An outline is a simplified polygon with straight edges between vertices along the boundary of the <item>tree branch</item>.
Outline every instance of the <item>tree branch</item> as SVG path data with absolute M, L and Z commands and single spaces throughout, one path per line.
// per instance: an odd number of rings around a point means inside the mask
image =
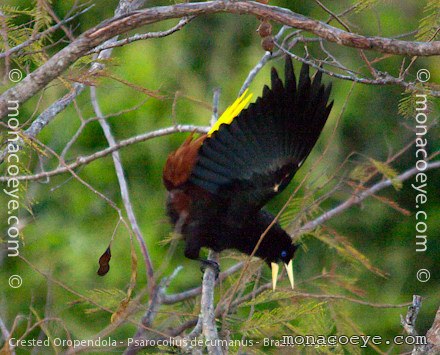
M 413 355 L 425 355 L 423 354 L 433 355 L 437 354 L 440 347 L 440 307 L 437 312 L 431 328 L 430 328 L 426 334 L 426 344 L 420 344 L 416 343 L 411 353 Z M 412 303 L 408 308 L 406 316 L 404 318 L 401 314 L 401 323 L 406 333 L 413 337 L 419 336 L 416 327 L 416 323 L 419 312 L 422 306 L 422 297 L 418 295 L 413 295 L 413 299 Z
M 2 336 L 5 341 L 4 350 L 9 351 L 9 352 L 11 355 L 15 355 L 15 349 L 13 345 L 9 345 L 8 343 L 10 339 L 11 335 L 9 331 L 6 326 L 1 317 L 0 318 L 0 329 Z M 1 336 L 0 338 L 1 340 Z
M 127 184 L 118 149 L 111 153 L 117 177 L 119 183 L 122 200 L 130 223 L 133 231 L 135 234 L 144 258 L 150 295 L 152 295 L 155 284 L 154 274 L 152 262 L 144 238 L 140 229 L 131 203 Z M 97 100 L 95 87 L 91 87 L 91 99 L 93 108 L 101 126 L 110 148 L 115 146 L 117 144 L 111 131 L 110 126 L 104 118 L 98 103 Z
M 292 237 L 294 237 L 299 233 L 303 233 L 314 229 L 318 226 L 324 223 L 335 216 L 341 213 L 352 206 L 361 202 L 366 198 L 372 195 L 383 189 L 392 185 L 392 181 L 388 179 L 375 184 L 359 194 L 353 195 L 347 200 L 343 203 L 336 207 L 326 212 L 319 217 L 314 220 L 309 222 L 304 225 L 298 230 L 292 233 Z M 420 171 L 415 167 L 397 176 L 396 179 L 402 181 L 402 182 L 417 174 Z M 435 161 L 437 162 L 432 162 L 427 165 L 426 171 L 433 169 L 440 168 L 440 161 Z
M 119 149 L 136 143 L 145 141 L 154 138 L 171 134 L 178 132 L 193 132 L 206 133 L 209 131 L 209 127 L 189 125 L 178 125 L 169 127 L 146 133 L 120 141 L 113 146 L 84 157 L 80 156 L 76 158 L 75 162 L 61 166 L 53 170 L 32 175 L 25 175 L 14 177 L 20 180 L 37 180 L 68 172 L 82 165 L 88 164 L 93 161 L 108 155 Z M 9 179 L 5 176 L 0 176 L 0 182 L 4 182 Z
M 140 339 L 144 337 L 146 333 L 146 329 L 150 329 L 160 307 L 163 303 L 163 299 L 165 291 L 168 287 L 170 283 L 177 275 L 183 268 L 180 266 L 174 270 L 172 274 L 168 277 L 163 278 L 159 284 L 154 288 L 154 292 L 150 300 L 148 308 L 141 320 L 141 325 L 139 326 L 133 339 Z M 137 353 L 141 348 L 134 346 L 129 346 L 123 354 L 129 355 L 133 355 Z
M 233 1 L 209 1 L 198 3 L 184 3 L 171 6 L 163 6 L 137 11 L 106 21 L 87 31 L 70 44 L 52 57 L 48 61 L 26 77 L 19 83 L 5 92 L 0 98 L 0 119 L 8 114 L 8 103 L 15 101 L 20 104 L 26 101 L 65 71 L 71 64 L 97 46 L 113 37 L 134 29 L 140 26 L 150 24 L 169 19 L 204 15 L 225 12 L 235 14 L 246 14 L 264 18 L 286 25 L 311 32 L 322 38 L 340 45 L 361 49 L 368 49 L 384 53 L 414 56 L 428 56 L 440 54 L 440 41 L 426 42 L 414 42 L 378 37 L 368 37 L 344 31 L 317 20 L 310 19 L 286 9 L 253 2 Z
M 37 33 L 27 40 L 1 53 L 0 54 L 0 59 L 4 58 L 9 57 L 14 53 L 21 50 L 26 47 L 30 45 L 41 38 L 49 34 L 54 32 L 61 27 L 70 22 L 79 16 L 85 13 L 95 6 L 94 4 L 91 5 L 73 15 L 59 22 L 53 26 L 42 32 Z
M 431 327 L 426 334 L 427 339 L 428 343 L 433 345 L 433 347 L 429 350 L 428 355 L 433 355 L 437 354 L 440 350 L 440 307 L 439 307 L 436 313 L 436 314 L 435 318 Z
M 198 296 L 202 290 L 202 286 L 200 286 L 195 288 L 178 293 L 177 294 L 165 295 L 163 297 L 162 304 L 172 304 L 180 302 L 184 300 Z M 234 265 L 227 270 L 220 273 L 218 279 L 216 280 L 216 284 L 221 282 L 231 275 L 239 270 L 243 267 L 243 262 L 239 262 Z
M 168 36 L 176 32 L 181 30 L 184 26 L 191 22 L 195 17 L 183 17 L 176 25 L 169 29 L 164 31 L 156 32 L 152 32 L 141 34 L 136 34 L 127 38 L 116 41 L 112 43 L 105 43 L 102 45 L 97 47 L 89 52 L 88 54 L 97 53 L 103 50 L 106 50 L 111 48 L 120 47 L 137 41 L 149 39 L 154 38 L 160 38 Z
M 376 78 L 372 79 L 358 76 L 353 73 L 353 72 L 341 67 L 340 69 L 347 71 L 351 75 L 346 75 L 335 73 L 326 69 L 325 69 L 314 61 L 303 58 L 287 50 L 275 42 L 275 46 L 281 50 L 284 53 L 290 56 L 294 59 L 302 63 L 308 64 L 310 66 L 330 76 L 331 77 L 363 84 L 374 85 L 397 85 L 401 86 L 407 90 L 420 90 L 420 87 L 417 86 L 415 82 L 408 82 L 403 79 L 403 77 L 394 77 L 386 72 L 381 72 L 376 75 Z M 427 94 L 438 97 L 440 95 L 440 91 L 436 90 L 426 90 Z
M 414 336 L 418 335 L 417 330 L 416 332 L 415 326 L 419 311 L 420 311 L 422 303 L 422 297 L 418 295 L 413 295 L 413 299 L 412 304 L 408 307 L 408 311 L 405 317 L 401 316 L 401 323 L 406 332 L 410 335 Z
M 76 97 L 81 94 L 86 87 L 86 85 L 82 83 L 74 83 L 74 84 L 70 92 L 44 110 L 32 123 L 30 127 L 24 132 L 31 137 L 36 137 L 40 131 L 52 121 L 58 113 L 62 111 L 73 102 Z M 120 0 L 114 14 L 114 18 L 117 18 L 128 13 L 136 10 L 143 6 L 147 0 L 136 0 L 132 1 L 124 0 Z M 96 55 L 95 59 L 101 60 L 108 59 L 111 55 L 113 49 L 111 47 L 100 49 L 99 54 Z M 104 69 L 104 64 L 97 62 L 93 62 L 89 70 L 89 74 Z M 116 36 L 104 42 L 103 46 L 109 46 L 113 43 L 117 42 L 118 37 Z M 0 151 L 0 165 L 8 153 L 8 149 L 4 149 L 3 151 Z M 23 146 L 23 140 L 19 139 L 14 145 Z M 89 9 L 89 7 L 83 11 L 83 12 Z
M 201 312 L 199 317 L 201 317 L 202 321 L 203 334 L 206 340 L 208 352 L 211 355 L 223 354 L 219 342 L 219 338 L 215 322 L 214 303 L 215 276 L 215 272 L 209 267 L 207 267 L 204 273 L 202 286 L 201 305 Z M 211 261 L 218 262 L 218 253 L 210 251 L 208 258 Z

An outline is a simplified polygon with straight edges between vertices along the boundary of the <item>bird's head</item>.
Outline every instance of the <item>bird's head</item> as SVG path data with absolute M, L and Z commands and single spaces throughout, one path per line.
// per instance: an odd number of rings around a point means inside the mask
M 256 255 L 265 260 L 272 271 L 272 280 L 273 290 L 275 290 L 279 271 L 279 264 L 284 264 L 292 289 L 294 288 L 293 261 L 294 254 L 298 246 L 292 243 L 291 237 L 278 225 L 274 225 L 265 237 Z

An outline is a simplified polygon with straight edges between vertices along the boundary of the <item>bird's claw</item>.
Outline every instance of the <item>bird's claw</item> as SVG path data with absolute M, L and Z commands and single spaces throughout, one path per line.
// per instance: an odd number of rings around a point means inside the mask
M 210 260 L 200 260 L 201 262 L 201 270 L 203 274 L 208 266 L 210 268 L 214 271 L 215 275 L 215 280 L 217 280 L 219 276 L 220 270 L 219 264 L 217 262 Z

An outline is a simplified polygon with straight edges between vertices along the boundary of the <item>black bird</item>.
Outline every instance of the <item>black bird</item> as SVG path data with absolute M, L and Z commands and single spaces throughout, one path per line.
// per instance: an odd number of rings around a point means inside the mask
M 274 67 L 271 72 L 271 88 L 265 86 L 261 97 L 244 109 L 251 97 L 244 94 L 228 108 L 208 134 L 195 138 L 192 133 L 177 150 L 170 154 L 164 167 L 163 180 L 168 191 L 167 212 L 174 226 L 185 239 L 185 257 L 208 262 L 199 258 L 200 248 L 206 247 L 218 252 L 227 249 L 235 249 L 246 254 L 251 254 L 262 234 L 275 217 L 261 208 L 271 199 L 284 190 L 313 148 L 330 113 L 333 103 L 327 104 L 332 85 L 324 86 L 321 82 L 321 71 L 317 72 L 312 81 L 309 76 L 309 66 L 303 64 L 297 85 L 291 59 L 286 57 L 284 86 Z M 279 224 L 275 223 L 265 236 L 255 254 L 272 267 L 273 288 L 275 289 L 278 271 L 278 262 L 284 262 L 293 289 L 293 272 L 292 259 L 297 247 Z

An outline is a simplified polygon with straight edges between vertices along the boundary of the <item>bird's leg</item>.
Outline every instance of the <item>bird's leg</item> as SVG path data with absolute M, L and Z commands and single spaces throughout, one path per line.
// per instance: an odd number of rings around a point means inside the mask
M 215 261 L 206 259 L 198 258 L 198 259 L 201 263 L 201 270 L 203 274 L 208 266 L 210 268 L 214 271 L 215 275 L 215 279 L 217 280 L 219 276 L 220 270 L 219 264 Z
M 204 273 L 207 267 L 209 267 L 214 271 L 215 275 L 215 279 L 217 280 L 220 272 L 219 264 L 215 261 L 207 259 L 204 259 L 199 256 L 201 247 L 207 245 L 204 245 L 200 233 L 198 233 L 198 229 L 196 224 L 188 224 L 187 236 L 185 242 L 185 249 L 184 254 L 187 258 L 200 261 L 201 263 L 201 271 Z

